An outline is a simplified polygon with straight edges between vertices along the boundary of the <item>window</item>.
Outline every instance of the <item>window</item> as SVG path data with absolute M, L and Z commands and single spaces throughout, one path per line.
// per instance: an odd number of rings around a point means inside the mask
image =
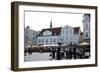
M 72 40 L 72 37 L 70 37 L 70 40 Z
M 52 37 L 50 40 L 50 43 L 52 43 Z
M 86 34 L 86 37 L 88 37 L 88 31 Z
M 66 37 L 66 40 L 68 40 L 68 37 Z
M 68 29 L 68 27 L 65 28 Z
M 61 41 L 62 41 L 61 37 L 60 40 Z
M 66 34 L 68 34 L 68 30 L 66 30 Z
M 55 38 L 54 40 L 53 38 L 53 42 L 56 42 Z
M 28 43 L 28 39 L 25 39 L 25 43 Z
M 64 31 L 63 29 L 63 33 L 64 35 Z
M 70 30 L 70 33 L 72 33 L 72 30 Z
M 40 42 L 41 42 L 40 38 L 39 41 Z
M 42 39 L 42 42 L 44 42 L 44 39 Z
M 48 43 L 48 39 L 46 39 L 46 43 Z
M 28 31 L 25 31 L 25 34 L 28 34 Z
M 62 38 L 62 42 L 64 39 L 64 35 Z
M 86 24 L 86 31 L 88 28 L 88 24 Z
M 33 35 L 33 40 L 34 42 L 35 38 Z
M 28 35 L 25 35 L 25 39 L 28 39 Z

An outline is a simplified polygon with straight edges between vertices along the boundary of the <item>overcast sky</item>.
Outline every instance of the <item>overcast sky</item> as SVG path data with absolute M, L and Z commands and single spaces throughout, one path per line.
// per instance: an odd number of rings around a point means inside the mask
M 82 22 L 83 18 L 83 14 L 79 14 L 69 13 L 55 13 L 41 12 L 25 12 L 25 27 L 28 26 L 30 26 L 31 29 L 38 31 L 42 30 L 40 29 L 49 28 L 50 27 L 50 23 L 52 20 L 52 28 L 55 27 L 62 27 L 66 25 L 69 25 L 73 27 L 80 27 L 82 32 L 83 30 L 83 23 Z

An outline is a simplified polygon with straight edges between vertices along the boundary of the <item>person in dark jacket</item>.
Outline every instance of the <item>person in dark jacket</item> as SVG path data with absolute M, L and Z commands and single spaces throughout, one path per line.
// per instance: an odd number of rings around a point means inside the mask
M 76 58 L 76 48 L 74 46 L 73 50 L 73 54 L 75 60 Z
M 69 57 L 69 48 L 66 48 L 65 51 L 66 56 L 65 57 L 67 60 Z
M 57 50 L 57 60 L 61 60 L 60 52 L 61 50 L 61 43 L 58 43 L 59 46 Z
M 72 48 L 69 48 L 69 59 L 72 59 Z
M 53 47 L 52 52 L 52 59 L 56 58 L 55 57 L 55 53 L 56 51 Z

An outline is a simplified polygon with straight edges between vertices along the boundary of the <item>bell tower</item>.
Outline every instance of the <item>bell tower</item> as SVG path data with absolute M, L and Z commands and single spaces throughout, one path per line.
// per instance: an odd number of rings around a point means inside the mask
M 85 42 L 90 43 L 90 14 L 84 14 L 83 17 L 83 37 Z

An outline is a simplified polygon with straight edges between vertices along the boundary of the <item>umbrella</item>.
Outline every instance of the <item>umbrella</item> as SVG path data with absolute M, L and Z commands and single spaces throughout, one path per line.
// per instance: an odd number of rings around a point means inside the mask
M 51 47 L 55 47 L 60 46 L 56 44 L 52 44 L 52 45 L 49 46 Z
M 78 44 L 81 46 L 87 45 L 91 45 L 89 43 L 85 42 Z
M 49 47 L 51 45 L 43 44 L 45 45 L 41 45 L 41 47 Z
M 52 45 L 43 44 L 45 45 L 41 45 L 40 47 L 44 47 L 45 50 L 48 46 L 49 49 L 50 47 L 55 48 L 59 46 L 60 45 L 54 44 L 50 44 Z
M 50 46 L 50 45 L 45 44 L 43 45 L 38 46 L 45 49 L 46 49 L 46 48 Z
M 45 44 L 40 46 L 43 47 L 56 47 L 60 45 L 55 44 L 49 45 Z
M 84 49 L 88 48 L 89 49 L 90 48 L 90 44 L 86 42 L 82 42 L 84 43 L 80 43 L 79 45 L 82 49 L 83 46 Z
M 31 46 L 31 45 L 27 45 L 26 48 L 32 47 Z
M 33 47 L 37 47 L 37 45 L 33 45 L 32 47 L 35 48 Z

